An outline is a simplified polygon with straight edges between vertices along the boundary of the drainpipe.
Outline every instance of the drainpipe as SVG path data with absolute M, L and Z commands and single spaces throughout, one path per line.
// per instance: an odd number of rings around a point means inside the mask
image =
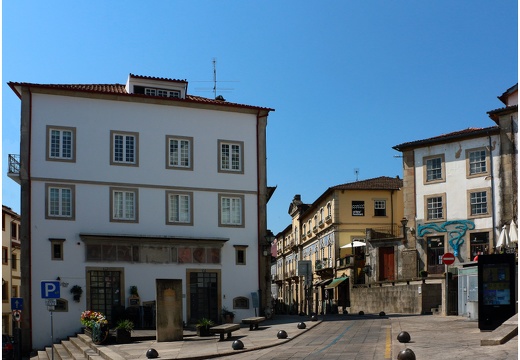
M 489 149 L 490 155 L 490 161 L 491 183 L 491 198 L 493 211 L 492 212 L 492 221 L 493 233 L 492 231 L 493 239 L 493 248 L 495 247 L 496 241 L 496 221 L 495 200 L 495 194 L 494 173 L 494 163 L 492 153 L 492 144 L 491 135 L 488 134 Z

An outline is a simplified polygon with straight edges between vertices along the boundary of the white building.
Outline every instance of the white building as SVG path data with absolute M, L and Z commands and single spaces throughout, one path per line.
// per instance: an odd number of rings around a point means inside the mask
M 128 314 L 130 286 L 137 286 L 141 305 L 155 301 L 155 279 L 181 279 L 183 286 L 183 319 L 187 324 L 205 316 L 219 322 L 223 306 L 235 312 L 238 319 L 256 314 L 252 294 L 260 292 L 260 308 L 268 291 L 264 279 L 270 266 L 261 255 L 265 240 L 267 191 L 266 180 L 266 129 L 268 113 L 273 109 L 187 95 L 188 81 L 130 75 L 126 84 L 86 85 L 47 85 L 10 82 L 9 86 L 21 98 L 21 143 L 19 169 L 9 175 L 21 184 L 22 248 L 22 278 L 28 285 L 21 293 L 26 302 L 22 324 L 25 351 L 50 345 L 50 322 L 46 305 L 41 293 L 41 281 L 59 279 L 62 293 L 53 320 L 55 341 L 80 331 L 80 313 L 85 310 L 102 311 L 113 324 L 124 310 Z M 151 308 L 135 307 L 137 325 L 148 326 L 146 316 Z M 84 290 L 78 302 L 74 301 L 70 290 L 76 284 Z

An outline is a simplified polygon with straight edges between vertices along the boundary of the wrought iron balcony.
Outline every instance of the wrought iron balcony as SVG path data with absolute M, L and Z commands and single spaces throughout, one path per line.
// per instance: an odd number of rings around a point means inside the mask
M 8 177 L 9 177 L 19 184 L 20 184 L 20 155 L 16 154 L 9 154 L 8 157 Z

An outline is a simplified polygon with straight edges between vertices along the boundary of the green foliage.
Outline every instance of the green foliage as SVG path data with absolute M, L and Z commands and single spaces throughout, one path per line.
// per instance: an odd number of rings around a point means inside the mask
M 196 325 L 198 328 L 203 327 L 210 327 L 214 325 L 214 322 L 211 320 L 206 318 L 203 318 L 199 319 Z
M 116 328 L 117 329 L 122 329 L 127 331 L 130 332 L 132 331 L 134 327 L 134 323 L 130 320 L 126 319 L 125 320 L 121 320 L 117 323 Z

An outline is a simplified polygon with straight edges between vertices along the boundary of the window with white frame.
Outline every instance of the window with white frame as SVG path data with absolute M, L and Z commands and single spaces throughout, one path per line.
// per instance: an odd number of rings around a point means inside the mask
M 332 207 L 330 202 L 328 203 L 327 204 L 327 215 L 326 219 L 330 219 L 332 214 Z
M 168 190 L 167 195 L 167 224 L 184 225 L 193 225 L 192 214 L 192 193 L 186 192 L 169 192 Z
M 112 150 L 111 163 L 113 165 L 121 165 L 138 166 L 138 133 L 131 132 L 127 132 L 111 131 L 111 152 Z
M 167 168 L 171 168 L 189 170 L 193 170 L 192 161 L 192 150 L 193 137 L 170 136 L 166 136 L 167 142 L 166 144 L 167 148 Z
M 471 149 L 466 151 L 466 157 L 467 165 L 468 177 L 480 176 L 488 174 L 488 162 L 487 151 L 484 147 L 479 149 Z
M 110 221 L 115 222 L 138 222 L 138 189 L 120 188 L 111 188 L 110 190 L 111 210 L 110 208 L 111 217 Z
M 469 200 L 470 216 L 477 216 L 488 215 L 488 192 L 485 190 L 478 190 L 480 191 L 470 190 L 469 193 Z
M 220 140 L 218 141 L 219 151 L 219 172 L 244 173 L 243 166 L 243 142 Z
M 74 208 L 75 185 L 57 184 L 46 184 L 46 219 L 69 220 L 73 220 L 75 215 Z
M 386 216 L 386 200 L 374 200 L 374 216 Z
M 244 205 L 243 207 L 244 200 L 244 196 L 240 195 L 227 195 L 219 194 L 219 226 L 223 226 L 244 227 Z
M 51 126 L 47 126 L 47 161 L 64 161 L 75 162 L 75 139 L 76 129 L 69 127 Z
M 426 176 L 425 177 L 426 182 L 436 182 L 444 180 L 443 167 L 443 156 L 437 156 L 431 157 L 425 159 Z
M 440 220 L 444 219 L 445 214 L 444 213 L 444 196 L 432 196 L 426 198 L 426 220 Z

